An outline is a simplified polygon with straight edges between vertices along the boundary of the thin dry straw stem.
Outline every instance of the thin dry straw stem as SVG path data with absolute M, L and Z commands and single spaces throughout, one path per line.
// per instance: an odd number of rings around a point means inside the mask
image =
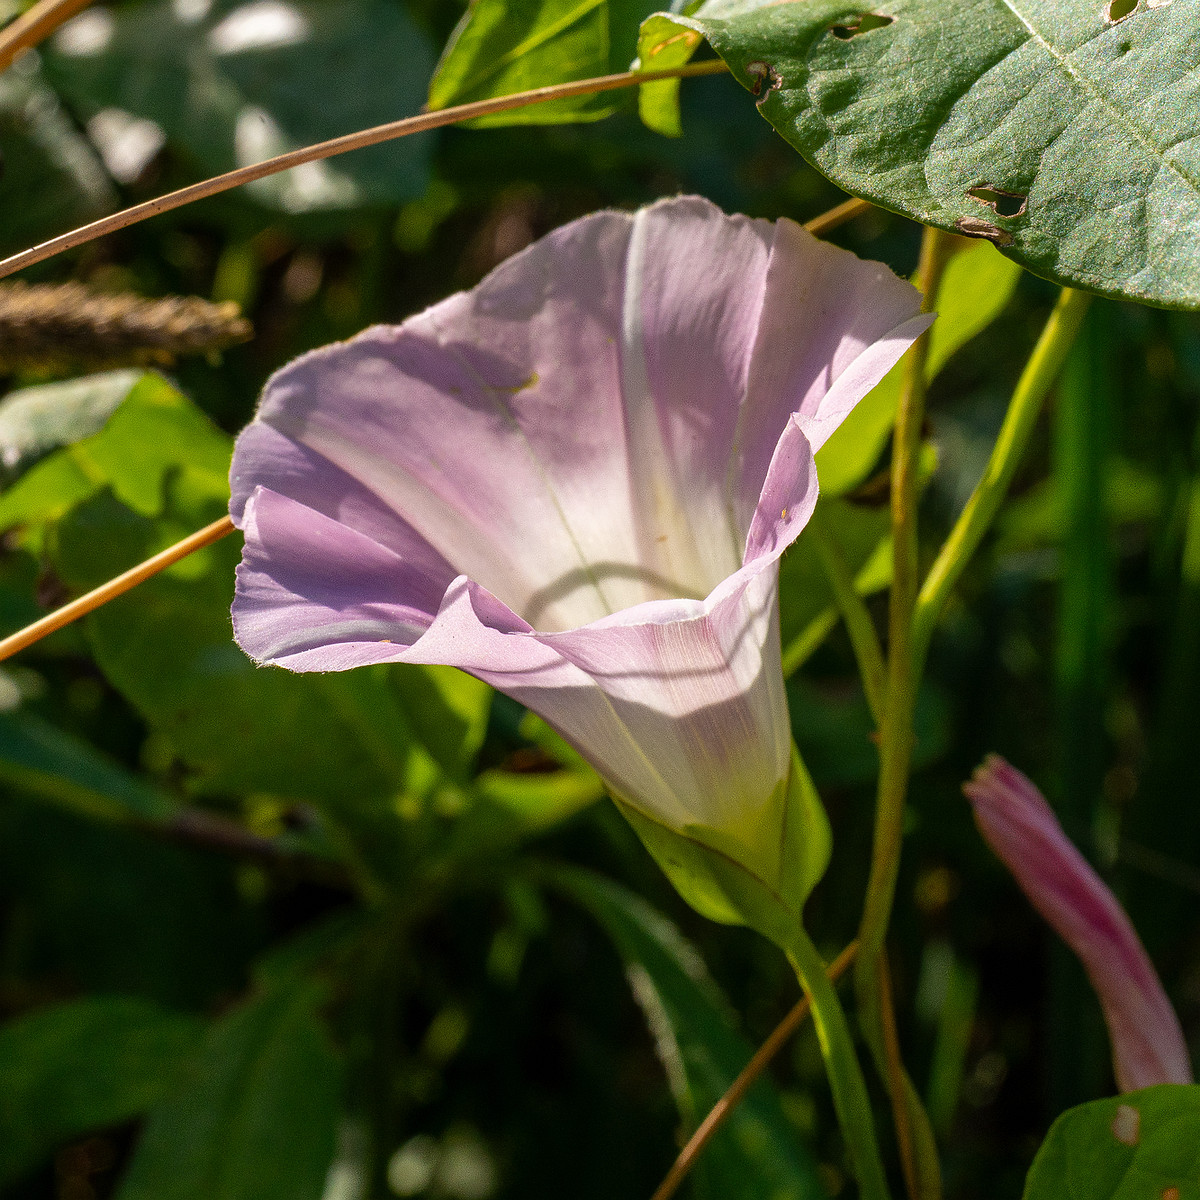
M 714 1106 L 692 1136 L 650 1200 L 668 1200 L 677 1190 L 716 1131 L 742 1100 L 766 1067 L 798 1029 L 809 1014 L 810 1002 L 806 996 L 801 998 L 763 1043 L 727 1091 Z M 827 968 L 826 973 L 835 983 L 853 963 L 859 944 L 853 941 Z
M 27 627 L 0 641 L 0 662 L 96 609 L 194 552 L 219 540 L 231 532 L 235 526 L 227 515 L 209 525 Z
M 68 19 L 89 4 L 92 0 L 40 0 L 35 5 L 0 31 L 0 72 L 6 70 L 22 52 L 37 45 Z
M 291 168 L 409 135 L 512 109 L 565 98 L 632 87 L 662 79 L 712 75 L 729 70 L 720 58 L 660 71 L 632 71 L 539 88 L 507 96 L 469 103 L 402 119 L 289 152 L 183 188 L 100 219 L 0 261 L 0 278 L 133 224 Z

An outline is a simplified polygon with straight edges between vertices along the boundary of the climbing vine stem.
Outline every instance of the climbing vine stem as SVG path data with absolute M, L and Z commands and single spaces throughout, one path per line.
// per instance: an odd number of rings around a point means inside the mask
M 859 934 L 860 952 L 854 975 L 861 1023 L 879 1071 L 891 1094 L 902 1158 L 913 1165 L 913 1186 L 922 1200 L 935 1200 L 940 1194 L 940 1173 L 929 1123 L 899 1060 L 896 1038 L 886 1036 L 895 1019 L 890 1010 L 891 989 L 879 987 L 881 957 L 893 903 L 900 856 L 903 817 L 912 750 L 916 683 L 913 658 L 912 619 L 918 593 L 917 513 L 919 456 L 923 421 L 929 336 L 920 337 L 906 354 L 895 430 L 891 475 L 891 509 L 893 533 L 893 578 L 889 608 L 886 677 L 880 739 L 881 760 L 871 867 Z M 922 309 L 929 312 L 954 243 L 950 235 L 927 226 L 924 232 L 916 283 L 923 296 Z

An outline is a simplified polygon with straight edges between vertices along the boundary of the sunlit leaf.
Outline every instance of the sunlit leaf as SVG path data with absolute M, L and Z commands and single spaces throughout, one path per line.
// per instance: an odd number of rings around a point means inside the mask
M 768 0 L 709 0 L 689 17 L 675 16 L 669 23 L 702 33 L 758 101 L 761 112 L 797 150 L 842 188 L 925 223 L 987 239 L 1028 270 L 1060 282 L 1168 307 L 1200 307 L 1200 107 L 1195 100 L 1194 76 L 1200 61 L 1200 0 L 1142 3 L 1110 15 L 1110 6 L 1091 0 L 898 0 L 879 6 L 836 0 L 781 4 Z M 666 43 L 670 25 L 655 26 L 654 41 Z
M 469 7 L 442 56 L 430 86 L 429 105 L 435 109 L 558 83 L 628 70 L 636 53 L 638 23 L 655 8 L 648 0 L 476 0 Z M 630 100 L 630 93 L 617 92 L 580 97 L 520 108 L 476 120 L 478 126 L 516 124 L 550 124 L 600 119 Z

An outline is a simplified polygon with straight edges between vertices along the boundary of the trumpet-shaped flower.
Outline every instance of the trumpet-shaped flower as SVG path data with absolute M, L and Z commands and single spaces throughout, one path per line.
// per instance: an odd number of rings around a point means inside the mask
M 246 537 L 233 611 L 236 639 L 255 660 L 298 670 L 336 670 L 380 662 L 449 664 L 470 672 L 539 713 L 592 763 L 623 807 L 659 828 L 699 838 L 774 887 L 788 868 L 784 846 L 791 742 L 780 663 L 777 559 L 805 526 L 818 496 L 813 453 L 927 324 L 916 291 L 885 268 L 817 240 L 795 224 L 731 217 L 699 198 L 679 198 L 632 213 L 602 212 L 564 226 L 504 263 L 479 284 L 394 327 L 380 327 L 301 357 L 273 376 L 233 455 L 231 513 Z
M 1100 1000 L 1110 1036 L 1117 1082 L 1123 1092 L 1158 1084 L 1192 1082 L 1191 1066 L 1179 1022 L 1155 971 L 1124 909 L 1079 851 L 1066 836 L 1045 798 L 1031 781 L 998 755 L 990 755 L 963 789 L 973 806 L 976 822 L 985 839 L 1015 877 L 1032 904 L 1079 957 Z

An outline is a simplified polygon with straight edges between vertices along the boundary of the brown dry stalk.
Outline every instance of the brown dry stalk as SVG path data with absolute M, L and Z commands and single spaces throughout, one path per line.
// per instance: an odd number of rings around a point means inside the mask
M 810 1002 L 806 996 L 801 998 L 771 1033 L 722 1097 L 714 1106 L 681 1151 L 672 1167 L 650 1200 L 666 1200 L 673 1196 L 719 1127 L 745 1097 L 750 1088 L 766 1067 L 798 1029 L 809 1014 Z M 848 970 L 855 958 L 858 948 L 857 942 L 851 942 L 828 967 L 826 973 L 835 982 Z
M 202 529 L 23 629 L 0 641 L 0 662 L 98 608 L 196 551 L 221 539 L 233 530 L 233 523 L 227 515 Z
M 77 283 L 38 285 L 0 282 L 0 370 L 36 367 L 143 365 L 171 365 L 179 355 L 215 352 L 251 338 L 253 329 L 234 302 L 214 304 L 195 296 L 148 299 L 129 293 L 107 294 L 95 292 Z
M 893 1110 L 893 1119 L 906 1189 L 911 1200 L 920 1200 L 921 1191 L 913 1141 L 913 1133 L 907 1105 L 906 1092 L 907 1083 L 900 1047 L 893 1000 L 891 976 L 886 953 L 880 953 L 877 969 L 882 1000 L 881 1007 L 883 1039 L 888 1069 L 888 1088 Z
M 22 52 L 38 44 L 64 22 L 89 4 L 92 0 L 40 0 L 26 12 L 0 30 L 0 72 L 5 71 Z
M 658 80 L 710 75 L 729 71 L 723 60 L 714 59 L 661 71 L 633 71 L 543 87 L 506 96 L 451 107 L 406 118 L 299 149 L 188 186 L 98 220 L 0 261 L 0 278 L 111 233 L 157 215 L 304 164 L 413 134 L 508 110 L 559 99 L 633 87 Z

